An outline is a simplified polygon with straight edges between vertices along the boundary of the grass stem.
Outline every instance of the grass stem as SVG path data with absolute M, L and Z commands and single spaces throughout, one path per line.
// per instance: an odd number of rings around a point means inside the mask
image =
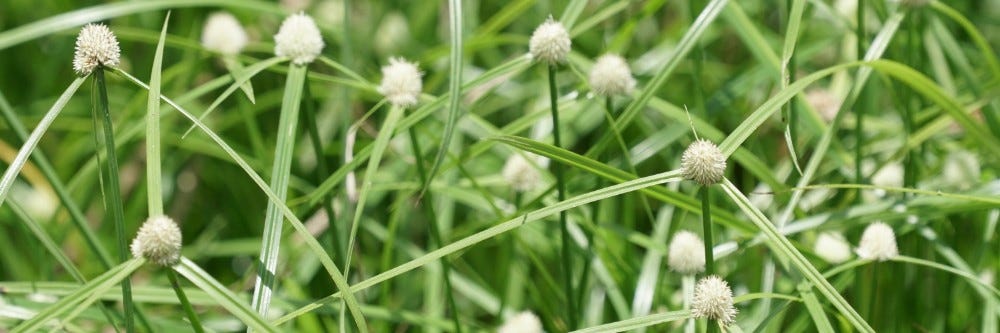
M 565 211 L 560 211 L 559 216 L 561 235 L 561 258 L 563 274 L 564 293 L 566 297 L 567 325 L 569 330 L 575 329 L 577 325 L 576 313 L 577 314 L 573 291 L 571 255 L 570 244 L 570 235 L 568 229 L 568 223 Z M 554 143 L 556 147 L 562 148 L 561 142 L 559 125 L 558 98 L 558 87 L 556 81 L 556 66 L 550 64 L 548 67 L 548 75 Z M 557 197 L 560 202 L 565 200 L 566 192 L 564 176 L 561 164 L 554 161 L 551 165 L 552 171 L 556 178 L 557 188 Z
M 171 269 L 166 269 L 169 280 L 190 322 L 192 329 L 197 333 L 205 333 L 204 329 L 193 307 L 182 288 L 176 273 Z
M 421 205 L 427 219 L 427 223 L 430 229 L 430 236 L 435 248 L 439 248 L 445 245 L 439 225 L 437 216 L 434 210 L 432 192 L 428 191 L 423 194 L 424 203 Z M 446 298 L 450 309 L 450 314 L 455 326 L 455 332 L 462 333 L 462 328 L 453 294 L 450 274 L 451 268 L 446 256 L 440 259 Z M 413 126 L 407 130 L 415 160 L 416 170 L 419 175 L 421 184 L 421 188 L 429 189 L 430 184 L 427 184 L 429 175 L 427 173 L 424 165 L 423 154 Z
M 113 124 L 109 108 L 107 89 L 104 73 L 105 68 L 101 67 L 94 71 L 97 98 L 97 102 L 93 111 L 93 118 L 95 129 L 95 139 L 98 152 L 103 147 L 106 153 L 104 168 L 100 174 L 105 207 L 113 222 L 115 230 L 120 263 L 128 260 L 129 253 L 126 243 L 123 206 L 120 190 L 120 181 L 117 157 L 115 152 Z M 134 309 L 130 279 L 126 278 L 121 282 L 122 288 L 124 315 L 124 321 L 126 332 L 135 332 Z
M 314 155 L 316 160 L 315 175 L 317 183 L 322 183 L 326 176 L 330 174 L 324 152 L 323 143 L 319 133 L 318 124 L 314 103 L 311 95 L 310 82 L 307 78 L 304 83 L 302 107 L 302 113 L 306 128 L 313 147 Z M 321 205 L 327 217 L 328 222 L 328 226 L 325 232 L 325 236 L 328 240 L 330 253 L 335 259 L 343 259 L 344 257 L 342 248 L 340 244 L 340 238 L 334 223 L 336 217 L 334 211 L 332 204 L 332 198 L 328 193 L 323 197 Z

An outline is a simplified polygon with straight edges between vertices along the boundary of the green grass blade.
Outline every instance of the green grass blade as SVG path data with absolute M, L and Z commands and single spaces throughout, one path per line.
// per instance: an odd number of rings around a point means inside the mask
M 998 296 L 1000 296 L 1000 290 L 984 281 L 979 277 L 958 269 L 932 261 L 901 255 L 892 258 L 891 261 L 906 263 L 924 266 L 953 274 L 962 277 L 974 285 L 978 285 L 986 288 Z
M 679 169 L 670 171 L 632 180 L 587 193 L 526 213 L 442 247 L 363 281 L 351 287 L 350 292 L 356 292 L 366 289 L 415 269 L 436 261 L 442 258 L 522 226 L 527 223 L 542 220 L 557 213 L 610 197 L 643 189 L 670 182 L 682 180 Z M 318 300 L 288 314 L 276 321 L 277 324 L 286 322 L 321 306 L 339 299 L 341 293 L 339 292 L 325 298 Z
M 0 181 L 0 205 L 2 205 L 17 176 L 27 161 L 30 154 L 34 151 L 42 137 L 49 127 L 66 105 L 70 99 L 86 79 L 86 77 L 78 77 L 69 86 L 45 115 L 19 150 L 18 153 L 5 171 Z
M 147 103 L 146 126 L 146 166 L 148 209 L 150 217 L 163 215 L 163 200 L 161 162 L 160 113 L 160 99 L 161 77 L 164 43 L 170 15 L 169 11 L 164 21 L 154 56 L 150 79 Z
M 624 320 L 616 322 L 573 331 L 573 333 L 593 333 L 616 332 L 621 332 L 634 329 L 643 328 L 665 323 L 687 319 L 692 317 L 690 310 L 679 310 L 670 312 L 660 313 Z
M 450 42 L 451 48 L 449 62 L 450 62 L 448 100 L 448 114 L 439 150 L 429 171 L 428 178 L 420 192 L 421 196 L 432 182 L 448 152 L 459 116 L 461 103 L 461 93 L 463 65 L 462 10 L 461 0 L 449 0 L 449 20 Z
M 95 145 L 95 153 L 99 161 L 102 148 L 105 156 L 103 166 L 99 174 L 101 189 L 101 197 L 104 203 L 106 217 L 109 215 L 114 227 L 119 260 L 123 262 L 127 260 L 129 255 L 124 217 L 123 199 L 121 193 L 119 165 L 116 151 L 114 129 L 110 111 L 109 100 L 105 78 L 105 66 L 100 66 L 93 72 L 95 89 L 93 94 L 96 94 L 92 111 Z M 135 309 L 131 296 L 131 284 L 129 279 L 123 279 L 122 284 L 125 330 L 130 333 L 135 332 L 134 321 Z
M 63 316 L 68 312 L 78 308 L 85 308 L 89 305 L 88 300 L 92 302 L 101 296 L 104 292 L 120 282 L 126 279 L 146 261 L 140 258 L 133 258 L 109 270 L 81 287 L 73 293 L 63 298 L 13 329 L 12 333 L 41 331 L 45 325 L 51 323 L 53 319 L 58 318 L 62 321 L 68 321 L 73 316 Z
M 245 85 L 250 83 L 250 79 L 262 71 L 270 67 L 287 60 L 286 58 L 280 57 L 274 57 L 269 59 L 258 62 L 240 71 L 233 73 L 233 83 L 222 93 L 216 98 L 213 102 L 199 117 L 199 121 L 204 121 L 206 117 L 210 114 L 227 98 L 237 89 Z M 185 137 L 196 128 L 192 124 L 181 137 Z
M 295 65 L 291 67 L 286 78 L 286 83 L 282 101 L 272 172 L 269 186 L 277 195 L 279 200 L 284 202 L 287 195 L 295 144 L 299 113 L 303 91 L 303 87 L 308 67 Z M 268 202 L 265 217 L 258 271 L 251 304 L 259 314 L 265 315 L 270 307 L 277 278 L 277 268 L 281 243 L 283 220 L 281 212 L 276 208 L 277 203 Z
M 783 234 L 779 233 L 773 224 L 755 207 L 749 201 L 727 178 L 721 186 L 724 191 L 761 231 L 768 240 L 768 244 L 775 253 L 788 259 L 806 278 L 810 282 L 817 287 L 820 291 L 845 317 L 857 330 L 864 332 L 875 332 L 870 326 L 857 312 L 818 271 L 790 242 Z
M 499 136 L 492 139 L 526 151 L 550 158 L 554 160 L 618 183 L 634 180 L 637 176 L 594 160 L 554 146 L 525 138 L 512 136 Z M 701 213 L 701 207 L 700 202 L 686 195 L 660 187 L 654 187 L 641 190 L 651 197 L 676 206 L 690 212 Z M 744 222 L 740 221 L 727 212 L 717 210 L 712 212 L 713 219 L 736 230 L 749 233 L 752 227 Z
M 261 332 L 278 332 L 279 330 L 265 320 L 239 297 L 234 294 L 210 275 L 202 269 L 195 263 L 186 258 L 182 257 L 181 262 L 172 268 L 176 272 L 183 276 L 193 284 L 203 291 L 219 305 L 223 307 L 251 329 Z
M 997 54 L 992 48 L 987 40 L 979 31 L 975 24 L 970 21 L 959 12 L 940 1 L 931 1 L 930 5 L 933 9 L 950 18 L 961 26 L 979 49 L 983 57 L 986 61 L 993 75 L 994 80 L 1000 79 L 1000 60 L 998 60 Z
M 336 265 L 328 255 L 325 250 L 295 215 L 241 156 L 214 132 L 192 114 L 174 101 L 162 95 L 161 99 L 191 121 L 225 152 L 251 179 L 268 198 L 270 202 L 275 203 L 286 219 L 290 221 L 293 227 L 302 238 L 309 250 L 316 256 L 327 271 L 338 289 L 348 291 L 344 298 L 348 308 L 359 327 L 365 327 L 364 321 L 359 304 L 344 276 Z M 115 71 L 137 86 L 148 89 L 147 85 L 126 72 L 119 70 Z
M 800 286 L 800 291 L 799 293 L 818 332 L 823 333 L 831 333 L 835 332 L 825 313 L 821 304 L 809 285 Z
M 57 15 L 12 29 L 0 33 L 0 50 L 31 40 L 43 37 L 56 32 L 81 26 L 88 23 L 102 21 L 113 18 L 138 13 L 162 10 L 168 8 L 203 7 L 222 6 L 226 7 L 250 9 L 273 14 L 276 16 L 285 14 L 283 10 L 274 3 L 255 0 L 150 0 L 151 1 L 113 3 L 89 7 Z
M 351 260 L 353 256 L 353 251 L 359 225 L 361 218 L 363 214 L 367 198 L 371 191 L 371 187 L 383 155 L 401 119 L 405 109 L 398 106 L 392 105 L 388 114 L 375 140 L 372 144 L 372 152 L 364 175 L 363 184 L 358 194 L 358 199 L 351 224 L 348 238 L 347 253 L 345 260 L 345 274 L 350 271 Z
M 247 69 L 238 60 L 236 57 L 227 55 L 222 57 L 222 60 L 226 68 L 234 78 L 234 80 L 242 76 L 242 73 Z M 256 100 L 252 84 L 248 79 L 240 87 L 246 97 L 252 104 L 256 104 Z

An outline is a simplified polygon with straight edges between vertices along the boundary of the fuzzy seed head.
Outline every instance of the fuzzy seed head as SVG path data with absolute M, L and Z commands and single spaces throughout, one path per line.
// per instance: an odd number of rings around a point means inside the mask
M 625 59 L 620 56 L 613 54 L 606 54 L 597 59 L 589 74 L 589 81 L 592 91 L 599 96 L 629 95 L 637 84 Z
M 117 39 L 111 30 L 105 24 L 87 24 L 81 30 L 76 41 L 76 49 L 73 61 L 73 67 L 75 72 L 82 76 L 88 75 L 100 65 L 111 67 L 117 66 L 120 61 L 120 48 Z
M 294 64 L 303 65 L 310 63 L 320 54 L 324 46 L 323 40 L 319 30 L 311 16 L 301 13 L 291 15 L 284 20 L 278 32 L 274 37 L 275 41 L 275 55 L 282 56 L 290 58 Z
M 571 42 L 569 34 L 563 25 L 550 16 L 543 24 L 536 28 L 531 37 L 529 43 L 529 51 L 533 58 L 551 64 L 561 63 L 565 61 L 571 47 Z
M 728 325 L 734 322 L 737 311 L 734 304 L 732 292 L 727 282 L 717 276 L 713 275 L 701 279 L 697 284 L 695 288 L 694 296 L 691 307 L 693 315 L 698 318 L 705 318 L 717 320 L 724 325 Z
M 677 232 L 669 245 L 668 260 L 668 266 L 674 271 L 683 274 L 693 274 L 704 271 L 706 261 L 703 241 L 695 234 L 687 230 Z
M 226 55 L 234 55 L 239 53 L 245 47 L 248 42 L 248 38 L 247 34 L 237 19 L 232 15 L 226 12 L 215 12 L 209 16 L 202 31 L 201 42 L 206 49 Z
M 858 256 L 862 258 L 880 261 L 886 261 L 898 255 L 898 250 L 895 238 L 894 232 L 891 227 L 884 223 L 880 222 L 875 222 L 868 226 L 863 233 L 857 251 Z
M 844 262 L 851 258 L 851 253 L 850 246 L 840 233 L 824 232 L 819 235 L 814 246 L 814 250 L 819 257 L 830 263 L 836 264 Z
M 689 145 L 689 146 L 682 155 L 681 166 L 683 176 L 687 179 L 695 181 L 705 186 L 716 184 L 722 181 L 726 167 L 726 158 L 720 149 L 713 143 L 707 140 L 699 139 Z
M 503 176 L 512 189 L 519 192 L 528 192 L 538 187 L 541 182 L 541 173 L 521 154 L 513 154 L 506 161 L 502 171 Z
M 403 58 L 395 57 L 389 58 L 389 64 L 382 67 L 382 71 L 383 77 L 380 85 L 377 90 L 386 97 L 390 103 L 396 106 L 405 108 L 417 105 L 422 89 L 421 73 L 416 63 L 412 63 Z
M 174 221 L 168 217 L 162 215 L 149 218 L 140 228 L 136 236 L 131 245 L 131 250 L 134 257 L 143 257 L 152 262 L 158 265 L 166 267 L 172 266 L 179 262 L 180 258 L 180 251 L 182 243 L 182 237 L 180 229 Z
M 497 333 L 542 333 L 543 329 L 542 325 L 538 317 L 530 311 L 523 311 L 508 318 L 504 323 L 497 331 Z

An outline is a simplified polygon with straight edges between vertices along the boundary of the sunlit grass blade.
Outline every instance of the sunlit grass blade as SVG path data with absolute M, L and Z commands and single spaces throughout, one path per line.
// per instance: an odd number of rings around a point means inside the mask
M 236 90 L 250 83 L 250 79 L 262 71 L 287 60 L 282 57 L 274 57 L 254 64 L 242 70 L 233 73 L 233 83 L 222 93 L 216 98 L 213 102 L 199 117 L 199 121 L 204 121 L 207 116 L 211 113 L 227 98 Z M 185 137 L 196 128 L 192 124 L 181 137 Z
M 241 156 L 214 132 L 192 114 L 175 102 L 165 96 L 160 96 L 162 100 L 179 112 L 186 118 L 191 121 L 215 143 L 249 176 L 254 183 L 268 198 L 269 202 L 274 203 L 296 231 L 302 238 L 309 250 L 316 256 L 327 271 L 338 289 L 347 291 L 344 298 L 354 320 L 359 327 L 367 327 L 359 305 L 344 276 L 339 269 L 316 239 L 310 233 L 302 223 L 295 215 Z M 130 74 L 120 70 L 115 71 L 140 88 L 149 89 L 147 85 Z
M 144 263 L 146 259 L 134 258 L 114 267 L 81 287 L 73 293 L 65 297 L 16 327 L 11 331 L 12 333 L 41 331 L 45 325 L 52 324 L 52 320 L 57 318 L 61 321 L 68 321 L 73 317 L 65 314 L 75 309 L 86 308 L 91 302 L 95 301 L 106 291 L 127 278 Z
M 591 327 L 584 329 L 571 331 L 575 333 L 593 333 L 616 332 L 621 332 L 629 330 L 649 327 L 660 324 L 687 319 L 692 316 L 689 310 L 679 310 L 670 312 L 660 313 L 639 317 Z
M 670 182 L 680 181 L 682 179 L 680 170 L 670 171 L 632 180 L 580 195 L 521 215 L 452 243 L 386 271 L 352 286 L 350 292 L 356 292 L 366 289 L 383 282 L 462 250 L 507 232 L 518 228 L 527 223 L 541 220 L 560 212 L 603 199 L 626 193 L 632 192 Z M 283 323 L 288 321 L 328 303 L 338 300 L 342 293 L 339 292 L 309 304 L 278 319 L 277 324 Z
M 420 192 L 421 197 L 435 177 L 450 147 L 456 124 L 459 117 L 460 110 L 463 65 L 462 10 L 462 0 L 449 0 L 448 12 L 449 20 L 450 43 L 451 47 L 450 56 L 448 100 L 448 114 L 441 143 L 436 157 L 428 173 L 428 178 Z
M 226 68 L 231 74 L 235 79 L 242 76 L 240 74 L 246 70 L 244 66 L 235 57 L 231 56 L 223 56 L 222 60 Z M 247 81 L 240 85 L 240 88 L 249 101 L 253 104 L 255 104 L 256 100 L 252 84 L 248 79 Z
M 76 27 L 93 22 L 98 22 L 117 17 L 138 13 L 161 10 L 167 8 L 202 7 L 220 6 L 250 9 L 277 15 L 284 15 L 283 11 L 277 4 L 256 0 L 149 0 L 151 1 L 112 3 L 84 8 L 50 17 L 0 33 L 0 50 L 31 40 L 43 37 L 59 31 Z
M 268 323 L 248 305 L 245 302 L 242 298 L 234 294 L 196 264 L 188 259 L 182 257 L 181 262 L 177 265 L 171 268 L 203 291 L 219 305 L 223 307 L 251 329 L 261 332 L 277 332 L 280 331 Z
M 304 66 L 293 65 L 286 78 L 286 82 L 279 119 L 277 139 L 270 181 L 270 187 L 277 195 L 279 200 L 284 201 L 287 195 L 296 138 L 296 132 L 303 91 L 303 86 L 308 68 Z M 268 201 L 264 223 L 258 272 L 251 304 L 259 314 L 265 315 L 270 307 L 277 278 L 277 268 L 281 246 L 283 219 L 281 212 L 275 206 L 283 203 L 275 203 Z
M 148 205 L 149 217 L 163 215 L 163 199 L 161 163 L 160 112 L 160 101 L 161 73 L 165 38 L 171 12 L 168 12 L 164 21 L 154 56 L 150 78 L 147 102 L 146 127 L 146 172 Z
M 823 276 L 817 270 L 788 240 L 785 236 L 778 232 L 774 225 L 755 207 L 749 201 L 727 178 L 722 184 L 722 188 L 733 201 L 749 218 L 760 230 L 768 240 L 768 244 L 775 253 L 787 259 L 804 275 L 807 280 L 817 287 L 820 291 L 845 317 L 857 330 L 864 332 L 875 332 L 872 328 Z

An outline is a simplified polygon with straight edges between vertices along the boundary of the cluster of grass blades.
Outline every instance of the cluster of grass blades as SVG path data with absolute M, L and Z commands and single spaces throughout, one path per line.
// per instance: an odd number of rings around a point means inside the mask
M 1 66 L 12 74 L 0 79 L 0 115 L 8 131 L 1 135 L 0 237 L 0 331 L 242 331 L 601 332 L 1000 331 L 1000 236 L 1000 185 L 995 181 L 1000 150 L 1000 65 L 994 4 L 933 1 L 644 1 L 409 2 L 332 0 L 266 2 L 254 0 L 159 0 L 91 5 L 47 3 L 28 16 L 29 1 L 13 0 L 0 6 Z M 74 31 L 90 23 L 108 24 L 123 58 L 82 72 L 69 62 Z M 186 238 L 169 266 L 129 245 L 145 220 L 172 217 Z M 221 54 L 198 36 L 214 11 L 233 13 L 248 41 L 236 54 Z M 593 90 L 597 56 L 621 55 L 634 89 L 611 98 Z M 702 237 L 703 270 L 681 273 L 668 266 L 672 238 L 683 230 Z M 685 148 L 704 138 L 726 163 L 717 180 L 707 183 L 692 174 Z M 297 35 L 291 49 L 272 38 L 296 12 L 315 19 L 320 48 Z M 545 50 L 565 53 L 556 61 L 536 54 L 532 30 L 555 21 L 572 43 Z M 416 59 L 417 77 L 385 82 L 399 58 Z M 706 280 L 720 281 L 725 288 L 708 290 Z M 870 226 L 887 227 L 877 236 Z

